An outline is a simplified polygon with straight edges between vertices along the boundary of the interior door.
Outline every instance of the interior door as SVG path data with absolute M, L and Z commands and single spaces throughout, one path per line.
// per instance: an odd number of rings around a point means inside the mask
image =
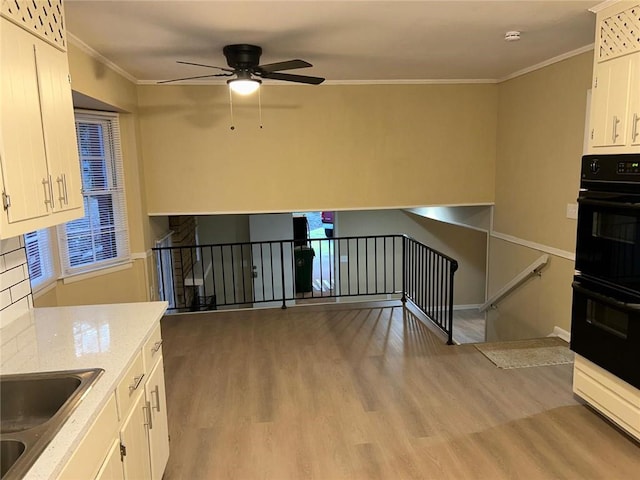
M 254 298 L 256 306 L 269 307 L 274 307 L 282 305 L 283 292 L 287 298 L 293 298 L 293 252 L 291 243 L 279 244 L 278 240 L 293 240 L 293 222 L 291 214 L 265 214 L 261 215 L 250 215 L 249 221 L 251 242 L 272 242 L 252 245 L 252 265 Z M 284 264 L 284 286 L 282 280 L 283 273 L 282 264 Z M 288 301 L 286 305 L 293 305 L 294 301 Z

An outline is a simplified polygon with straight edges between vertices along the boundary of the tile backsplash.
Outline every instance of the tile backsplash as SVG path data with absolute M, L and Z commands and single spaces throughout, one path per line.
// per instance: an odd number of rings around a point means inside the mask
M 0 241 L 0 326 L 4 325 L 34 306 L 30 284 L 25 245 L 24 246 L 24 236 L 20 236 Z

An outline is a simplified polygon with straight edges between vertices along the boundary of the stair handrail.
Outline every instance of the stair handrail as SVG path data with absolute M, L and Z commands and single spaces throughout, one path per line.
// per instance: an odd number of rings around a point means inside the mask
M 478 308 L 480 312 L 484 312 L 495 305 L 504 297 L 517 288 L 527 280 L 534 275 L 538 275 L 542 269 L 546 266 L 549 261 L 549 254 L 544 254 L 532 263 L 499 290 L 482 305 Z

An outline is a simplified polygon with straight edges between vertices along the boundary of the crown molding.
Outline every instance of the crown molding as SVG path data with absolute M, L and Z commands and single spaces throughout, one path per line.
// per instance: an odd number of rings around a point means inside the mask
M 622 0 L 606 0 L 601 3 L 598 4 L 593 7 L 589 8 L 588 10 L 593 13 L 598 13 L 603 10 L 611 6 L 622 2 Z
M 68 41 L 82 51 L 111 69 L 131 82 L 138 85 L 138 80 L 132 75 L 102 55 L 90 46 L 68 31 L 66 33 Z
M 595 43 L 590 44 L 551 58 L 540 63 L 515 72 L 497 80 L 496 83 L 501 83 L 546 67 L 551 65 L 573 57 L 593 50 Z

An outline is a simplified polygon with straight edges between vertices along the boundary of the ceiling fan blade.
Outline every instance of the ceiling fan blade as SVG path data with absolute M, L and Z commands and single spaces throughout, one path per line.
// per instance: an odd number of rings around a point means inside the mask
M 223 67 L 209 65 L 197 63 L 182 61 L 176 61 L 176 63 L 199 66 L 218 69 L 224 71 L 230 72 L 234 72 L 234 70 L 232 69 L 227 68 Z
M 299 75 L 275 72 L 267 73 L 262 77 L 264 78 L 293 82 L 317 85 L 323 82 L 325 79 L 320 77 L 316 77 Z
M 257 68 L 263 72 L 272 72 L 302 68 L 312 67 L 312 64 L 299 59 L 292 60 L 274 63 L 269 64 L 261 65 Z
M 225 73 L 223 74 L 213 74 L 196 76 L 180 78 L 176 79 L 166 80 L 162 81 L 158 81 L 157 84 L 163 84 L 180 81 L 197 79 L 214 77 L 227 76 L 233 76 L 233 74 L 229 73 L 230 74 Z

